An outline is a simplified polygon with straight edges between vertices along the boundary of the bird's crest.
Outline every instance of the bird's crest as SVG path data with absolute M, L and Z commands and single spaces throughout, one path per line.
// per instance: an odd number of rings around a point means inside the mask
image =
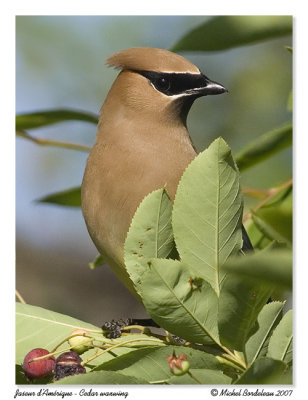
M 170 51 L 161 49 L 148 47 L 140 47 L 136 48 L 133 48 L 120 51 L 110 56 L 107 60 L 107 65 L 120 69 L 139 70 L 172 73 L 182 73 L 199 74 L 200 72 L 198 68 L 192 63 L 183 57 Z

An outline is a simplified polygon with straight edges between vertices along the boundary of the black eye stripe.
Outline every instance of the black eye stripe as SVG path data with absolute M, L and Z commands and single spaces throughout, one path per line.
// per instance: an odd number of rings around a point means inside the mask
M 205 87 L 209 81 L 207 77 L 203 74 L 177 73 L 162 73 L 150 71 L 135 71 L 150 80 L 154 87 L 161 92 L 169 96 L 175 95 L 183 93 L 188 92 L 193 89 Z

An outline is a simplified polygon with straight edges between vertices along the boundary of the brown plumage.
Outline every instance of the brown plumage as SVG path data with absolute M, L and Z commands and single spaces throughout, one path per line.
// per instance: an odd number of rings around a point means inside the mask
M 199 74 L 200 70 L 193 64 L 183 57 L 175 53 L 158 48 L 144 47 L 128 49 L 112 54 L 107 60 L 107 64 L 116 68 L 122 69 L 154 71 L 161 72 L 167 72 L 188 73 Z
M 82 210 L 91 237 L 97 248 L 117 275 L 129 289 L 134 290 L 123 263 L 123 246 L 132 217 L 143 198 L 152 191 L 165 186 L 172 200 L 182 173 L 196 155 L 186 127 L 186 115 L 195 98 L 203 95 L 224 93 L 226 89 L 202 75 L 197 67 L 183 57 L 165 50 L 149 48 L 135 48 L 121 51 L 108 58 L 108 64 L 121 69 L 109 92 L 101 110 L 96 141 L 88 159 L 82 186 Z

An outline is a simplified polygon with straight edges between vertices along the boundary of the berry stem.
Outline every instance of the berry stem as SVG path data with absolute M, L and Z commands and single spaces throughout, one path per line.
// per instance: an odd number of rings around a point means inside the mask
M 147 341 L 161 343 L 161 340 L 155 339 L 151 339 L 137 338 L 135 339 L 129 340 L 121 342 L 111 346 L 106 349 L 102 351 L 97 353 L 91 357 L 81 363 L 82 366 L 84 366 L 91 361 L 112 350 L 118 347 L 124 346 L 124 345 L 132 343 L 139 341 Z
M 59 343 L 55 346 L 51 352 L 52 353 L 56 352 L 56 351 L 62 344 L 66 342 L 70 339 L 77 336 L 82 336 L 86 337 L 91 338 L 92 341 L 93 339 L 93 337 L 85 333 L 76 333 L 78 334 L 74 334 L 69 336 L 64 339 Z M 87 342 L 88 343 L 90 340 Z
M 43 356 L 37 357 L 30 360 L 28 361 L 30 362 L 37 361 L 43 359 L 48 358 L 51 356 L 57 355 L 71 350 L 74 346 L 72 346 L 56 351 L 54 350 L 48 354 Z M 91 339 L 90 339 L 86 342 L 85 343 L 91 342 L 93 340 L 92 336 Z M 57 348 L 67 340 L 63 341 L 55 348 Z M 81 336 L 80 334 L 78 335 L 72 335 L 75 336 Z
M 187 371 L 187 374 L 194 380 L 199 384 L 202 384 L 202 382 L 198 380 L 198 378 L 193 375 L 190 371 Z
M 147 328 L 140 325 L 130 325 L 128 326 L 127 326 L 121 329 L 124 331 L 127 331 L 132 329 L 136 329 L 143 333 L 145 330 Z
M 20 292 L 16 289 L 15 290 L 15 294 L 20 303 L 25 304 L 26 304 L 26 302 L 22 296 L 21 296 Z

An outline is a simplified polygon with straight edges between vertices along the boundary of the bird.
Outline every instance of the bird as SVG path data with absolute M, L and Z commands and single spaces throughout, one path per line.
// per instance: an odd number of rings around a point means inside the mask
M 223 94 L 228 91 L 223 85 L 211 80 L 201 72 L 199 68 L 183 56 L 164 49 L 148 47 L 137 47 L 118 51 L 107 59 L 107 65 L 120 70 L 108 93 L 100 112 L 96 139 L 87 161 L 81 188 L 81 198 L 82 210 L 88 231 L 98 251 L 117 276 L 132 293 L 139 298 L 125 268 L 124 259 L 124 244 L 134 213 L 144 197 L 155 190 L 164 187 L 173 201 L 177 187 L 183 172 L 195 157 L 197 153 L 187 129 L 187 115 L 194 101 L 203 96 Z M 243 249 L 251 249 L 251 243 L 243 226 Z

